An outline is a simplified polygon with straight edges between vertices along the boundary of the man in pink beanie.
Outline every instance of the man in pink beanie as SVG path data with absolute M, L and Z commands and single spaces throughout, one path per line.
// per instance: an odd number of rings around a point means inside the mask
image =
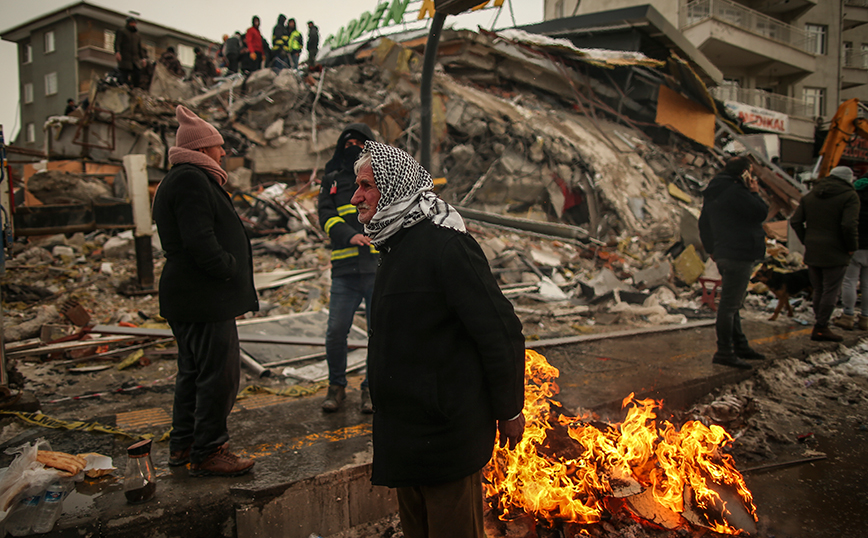
M 153 214 L 166 258 L 159 286 L 160 313 L 168 322 L 178 343 L 178 370 L 175 389 L 169 465 L 178 466 L 191 462 L 190 475 L 238 476 L 247 472 L 255 465 L 252 460 L 239 457 L 228 450 L 227 418 L 233 406 L 239 386 L 240 372 L 240 352 L 235 317 L 259 308 L 253 278 L 251 247 L 242 223 L 222 185 L 226 184 L 227 174 L 221 167 L 223 138 L 214 127 L 180 104 L 175 112 L 179 124 L 175 146 L 169 149 L 169 161 L 172 167 L 160 184 L 154 199 Z

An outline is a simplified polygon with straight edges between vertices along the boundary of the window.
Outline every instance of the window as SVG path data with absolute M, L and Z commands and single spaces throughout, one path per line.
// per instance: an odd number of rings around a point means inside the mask
M 804 99 L 808 112 L 813 118 L 825 116 L 826 102 L 826 93 L 825 88 L 818 88 L 804 87 Z
M 44 35 L 44 50 L 46 54 L 51 53 L 55 51 L 55 36 L 54 31 L 47 31 Z
M 861 67 L 864 69 L 868 69 L 868 44 L 864 43 L 861 46 Z
M 556 0 L 554 8 L 554 18 L 564 18 L 564 0 Z
M 807 51 L 818 55 L 826 55 L 827 27 L 823 25 L 805 24 L 805 29 L 808 42 L 806 48 Z
M 844 66 L 849 67 L 856 67 L 853 45 L 853 43 L 848 41 L 842 42 L 842 61 Z
M 35 127 L 34 123 L 28 123 L 26 127 L 26 137 L 25 139 L 27 143 L 33 143 L 36 141 L 35 132 Z
M 195 59 L 195 54 L 192 47 L 184 44 L 178 44 L 176 50 L 177 56 L 182 66 L 187 67 L 192 67 L 194 63 Z
M 109 51 L 114 52 L 114 47 L 116 32 L 112 30 L 104 30 L 104 36 L 103 34 L 104 41 L 103 48 Z
M 23 88 L 24 104 L 28 104 L 32 103 L 34 99 L 33 84 L 31 83 L 25 83 Z
M 45 75 L 45 95 L 47 96 L 54 95 L 58 93 L 57 75 L 56 71 Z
M 22 64 L 30 64 L 32 61 L 32 45 L 28 43 L 23 45 L 23 51 Z

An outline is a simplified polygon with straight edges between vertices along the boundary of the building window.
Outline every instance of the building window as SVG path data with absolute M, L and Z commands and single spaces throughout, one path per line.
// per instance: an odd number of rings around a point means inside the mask
M 554 18 L 564 18 L 564 0 L 556 0 L 554 7 Z
M 55 36 L 54 31 L 47 31 L 44 35 L 44 44 L 45 50 L 44 48 L 46 54 L 51 53 L 55 51 Z
M 818 88 L 804 87 L 804 99 L 808 112 L 812 118 L 821 117 L 825 116 L 826 102 L 826 92 L 825 88 Z
M 861 67 L 864 69 L 868 69 L 868 44 L 864 43 L 861 46 Z
M 30 64 L 32 61 L 32 45 L 28 43 L 23 45 L 23 53 L 22 64 Z
M 808 51 L 818 55 L 825 55 L 827 50 L 827 26 L 823 25 L 806 24 L 805 29 L 808 41 L 808 45 L 806 48 Z
M 32 103 L 34 99 L 33 84 L 31 83 L 25 83 L 23 88 L 24 104 L 28 104 Z
M 103 48 L 109 51 L 114 52 L 114 46 L 116 34 L 114 30 L 104 30 L 104 41 Z
M 179 44 L 176 50 L 177 56 L 182 66 L 187 67 L 192 67 L 194 63 L 195 59 L 195 54 L 193 49 L 194 48 L 184 44 Z
M 35 123 L 28 123 L 26 127 L 26 137 L 25 139 L 27 143 L 35 143 L 36 139 L 35 134 Z
M 45 75 L 45 95 L 47 96 L 54 95 L 58 93 L 57 75 L 56 71 Z
M 842 42 L 842 57 L 843 65 L 847 67 L 858 67 L 855 63 L 855 58 L 854 54 L 853 43 L 848 41 Z

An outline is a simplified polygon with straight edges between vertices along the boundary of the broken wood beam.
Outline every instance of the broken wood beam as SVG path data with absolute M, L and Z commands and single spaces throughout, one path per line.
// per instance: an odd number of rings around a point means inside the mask
M 715 324 L 715 319 L 709 319 L 678 324 L 648 327 L 628 330 L 566 337 L 543 340 L 531 341 L 526 342 L 525 346 L 529 349 L 533 349 L 570 344 L 581 342 L 601 340 L 665 332 L 711 326 Z
M 325 346 L 325 337 L 321 338 L 298 336 L 272 335 L 262 335 L 239 332 L 239 341 L 243 343 L 250 343 L 296 345 Z M 109 334 L 146 337 L 174 337 L 170 329 L 151 329 L 101 325 L 91 328 L 91 332 L 101 334 Z M 357 340 L 348 340 L 347 344 L 349 349 L 367 348 L 367 341 Z
M 548 236 L 577 240 L 584 242 L 591 242 L 602 246 L 606 243 L 593 239 L 588 231 L 580 227 L 556 223 L 537 221 L 530 219 L 511 217 L 477 210 L 461 206 L 455 208 L 463 218 L 530 232 L 537 233 Z

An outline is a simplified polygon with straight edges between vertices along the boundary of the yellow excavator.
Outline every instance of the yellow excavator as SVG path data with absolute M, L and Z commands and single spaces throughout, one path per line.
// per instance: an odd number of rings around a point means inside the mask
M 820 157 L 813 177 L 820 178 L 826 177 L 833 167 L 837 166 L 847 146 L 856 138 L 868 139 L 868 119 L 859 117 L 860 108 L 867 108 L 854 98 L 843 102 L 832 119 L 828 133 L 820 152 Z

